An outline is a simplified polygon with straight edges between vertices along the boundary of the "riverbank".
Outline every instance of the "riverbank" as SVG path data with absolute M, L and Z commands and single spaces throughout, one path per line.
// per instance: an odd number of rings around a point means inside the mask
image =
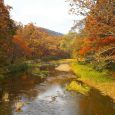
M 48 74 L 47 70 L 44 70 L 44 68 L 46 68 L 50 66 L 56 67 L 58 71 L 59 70 L 69 72 L 69 71 L 73 71 L 76 75 L 78 80 L 79 80 L 92 87 L 97 89 L 104 95 L 106 95 L 112 98 L 114 101 L 115 103 L 115 89 L 114 91 L 115 84 L 115 80 L 112 80 L 110 76 L 113 76 L 114 78 L 115 73 L 114 75 L 110 74 L 106 74 L 108 73 L 107 71 L 99 72 L 93 69 L 89 66 L 85 65 L 81 65 L 77 64 L 75 59 L 64 59 L 60 60 L 45 62 L 31 62 L 33 63 L 28 62 L 25 64 L 27 64 L 26 66 L 21 64 L 21 67 L 18 66 L 18 65 L 10 67 L 9 66 L 10 70 L 9 68 L 10 72 L 12 69 L 12 72 L 16 73 L 16 71 L 20 69 L 21 70 L 28 70 L 27 68 L 29 67 L 29 74 L 43 78 L 45 75 L 45 78 Z M 16 68 L 18 67 L 19 69 Z
M 1 68 L 0 69 L 0 80 L 5 79 L 7 76 L 12 75 L 23 73 L 27 73 L 32 75 L 33 76 L 43 78 L 47 76 L 48 75 L 48 71 L 44 70 L 40 70 L 41 67 L 45 65 L 46 67 L 47 64 L 42 63 L 44 62 L 37 62 L 33 60 L 31 62 L 30 60 L 25 62 L 13 64 L 6 66 L 5 66 Z
M 90 67 L 89 67 L 86 65 L 80 65 L 76 63 L 72 63 L 71 66 L 73 72 L 77 75 L 79 80 L 94 88 L 98 89 L 103 95 L 111 97 L 115 103 L 115 89 L 114 91 L 115 85 L 115 80 L 114 80 L 110 77 L 111 73 L 110 75 L 106 72 L 108 71 L 100 72 L 99 72 L 95 70 Z

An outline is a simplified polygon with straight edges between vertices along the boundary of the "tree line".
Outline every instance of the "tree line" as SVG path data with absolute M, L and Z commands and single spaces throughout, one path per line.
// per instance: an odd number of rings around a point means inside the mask
M 81 20 L 76 20 L 74 21 L 75 23 L 73 27 L 72 28 L 72 32 L 76 32 L 76 29 L 79 29 L 79 32 L 76 33 L 76 37 L 74 36 L 73 42 L 70 46 L 72 56 L 78 60 L 78 61 L 86 63 L 93 63 L 94 66 L 98 69 L 108 68 L 113 65 L 115 64 L 115 4 L 114 0 L 68 0 L 68 3 L 69 1 L 71 7 L 70 9 L 70 13 L 73 13 L 71 14 L 79 16 L 83 16 L 85 17 Z
M 22 61 L 23 60 L 41 58 L 51 56 L 59 57 L 70 56 L 73 58 L 76 58 L 79 62 L 88 63 L 92 63 L 95 67 L 99 66 L 98 69 L 107 68 L 111 66 L 113 64 L 115 64 L 115 11 L 115 7 L 114 0 L 67 0 L 70 4 L 71 8 L 70 9 L 70 13 L 77 15 L 84 16 L 84 19 L 83 19 L 79 21 L 76 20 L 74 25 L 71 29 L 71 32 L 66 35 L 62 36 L 53 36 L 48 33 L 39 27 L 31 23 L 27 24 L 28 25 L 23 25 L 11 19 L 10 14 L 10 10 L 13 9 L 9 6 L 5 6 L 3 0 L 1 0 L 0 3 L 0 44 L 1 42 L 0 49 L 0 60 L 1 66 L 11 64 Z M 79 29 L 78 33 L 75 29 Z
M 54 36 L 47 32 L 43 29 L 39 27 L 38 27 L 32 23 L 26 24 L 28 25 L 24 25 L 21 23 L 19 23 L 12 19 L 11 20 L 10 14 L 10 10 L 13 9 L 9 6 L 5 6 L 3 0 L 1 0 L 0 3 L 0 45 L 0 62 L 1 67 L 16 63 L 21 61 L 33 59 L 40 59 L 46 57 L 63 57 L 67 55 L 68 55 L 67 52 L 61 49 L 60 45 L 63 38 L 62 36 Z

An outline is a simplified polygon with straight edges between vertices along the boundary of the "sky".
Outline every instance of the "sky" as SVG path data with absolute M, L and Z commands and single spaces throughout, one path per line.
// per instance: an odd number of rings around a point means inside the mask
M 10 13 L 12 19 L 13 19 L 18 22 L 20 22 L 25 25 L 26 24 L 31 23 L 31 22 L 36 24 L 37 26 L 42 27 L 53 30 L 58 32 L 65 33 L 63 34 L 68 33 L 73 24 L 73 20 L 76 19 L 80 20 L 80 17 L 73 16 L 68 13 L 70 7 L 68 3 L 63 0 L 4 0 L 6 5 L 9 5 L 13 7 L 13 8 Z

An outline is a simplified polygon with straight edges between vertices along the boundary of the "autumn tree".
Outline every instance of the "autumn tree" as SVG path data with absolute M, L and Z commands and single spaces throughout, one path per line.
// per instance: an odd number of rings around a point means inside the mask
M 63 37 L 57 36 L 53 36 L 49 33 L 45 31 L 45 30 L 40 27 L 38 27 L 32 23 L 30 23 L 24 26 L 20 26 L 22 27 L 18 28 L 16 35 L 16 36 L 20 36 L 19 38 L 24 41 L 25 44 L 26 42 L 26 47 L 27 45 L 26 50 L 28 46 L 29 50 L 30 48 L 32 52 L 32 57 L 35 58 L 40 58 L 50 56 L 58 56 L 60 55 L 61 57 L 61 54 L 64 54 L 60 48 L 59 45 L 60 47 L 60 42 L 62 38 Z M 21 45 L 20 48 L 22 49 Z
M 79 15 L 83 15 L 84 17 L 83 21 L 80 22 L 85 25 L 81 27 L 83 27 L 82 30 L 87 37 L 87 39 L 82 41 L 83 43 L 83 44 L 87 42 L 85 41 L 92 41 L 87 44 L 86 44 L 80 49 L 79 53 L 82 55 L 90 51 L 90 54 L 93 50 L 93 55 L 91 56 L 95 57 L 96 60 L 100 62 L 99 63 L 105 60 L 110 59 L 110 62 L 112 58 L 113 59 L 115 42 L 114 40 L 115 38 L 115 21 L 114 8 L 115 10 L 114 0 L 68 0 L 70 3 L 71 8 L 70 11 L 73 14 Z M 80 25 L 78 22 L 78 21 L 76 21 L 77 23 L 74 25 L 74 29 Z M 103 52 L 104 56 L 103 56 L 98 52 Z M 108 53 L 109 51 L 109 55 L 107 55 Z M 100 61 L 98 60 L 101 59 Z
M 14 21 L 10 18 L 9 12 L 11 7 L 10 6 L 6 6 L 4 5 L 4 1 L 2 0 L 0 0 L 0 45 L 1 43 L 0 48 L 0 62 L 2 63 L 6 63 L 8 61 L 8 57 L 10 54 L 9 50 L 10 52 L 12 45 L 11 39 L 13 35 L 14 34 L 16 29 Z
M 106 67 L 106 65 L 109 65 L 107 64 L 112 62 L 115 63 L 114 56 L 113 57 L 115 50 L 114 48 L 115 44 L 115 19 L 114 10 L 115 6 L 114 5 L 114 1 L 112 0 L 98 0 L 96 3 L 94 8 L 92 9 L 91 9 L 90 13 L 87 17 L 86 19 L 85 30 L 89 35 L 90 39 L 92 36 L 95 40 L 96 38 L 95 45 L 93 46 L 97 47 L 98 51 L 96 49 L 96 53 L 95 57 L 96 59 L 99 63 L 103 63 L 103 67 Z M 104 55 L 102 56 L 100 52 L 103 52 Z
M 87 34 L 94 36 L 96 35 L 100 36 L 99 35 L 103 36 L 101 35 L 115 35 L 115 21 L 114 8 L 115 8 L 114 4 L 114 0 L 67 0 L 71 3 L 69 4 L 73 7 L 70 10 L 73 14 L 82 15 L 86 17 L 85 20 L 85 29 L 87 32 Z

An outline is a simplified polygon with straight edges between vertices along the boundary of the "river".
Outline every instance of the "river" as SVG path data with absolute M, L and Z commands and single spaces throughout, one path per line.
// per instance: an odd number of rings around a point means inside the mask
M 71 72 L 63 72 L 53 69 L 49 69 L 49 73 L 50 72 L 48 77 L 44 79 L 36 78 L 38 77 L 33 77 L 30 75 L 26 73 L 18 75 L 13 75 L 8 76 L 8 78 L 3 80 L 0 84 L 0 90 L 1 88 L 0 94 L 2 98 L 3 93 L 8 95 L 8 101 L 3 101 L 0 97 L 0 115 L 115 115 L 115 104 L 112 99 L 107 96 L 103 96 L 99 91 L 93 88 L 91 88 L 90 92 L 86 95 L 81 94 L 77 92 L 70 92 L 66 90 L 65 86 L 69 83 L 74 79 L 75 79 L 75 75 Z M 16 107 L 18 104 L 22 105 L 19 111 L 18 109 L 17 111 Z

